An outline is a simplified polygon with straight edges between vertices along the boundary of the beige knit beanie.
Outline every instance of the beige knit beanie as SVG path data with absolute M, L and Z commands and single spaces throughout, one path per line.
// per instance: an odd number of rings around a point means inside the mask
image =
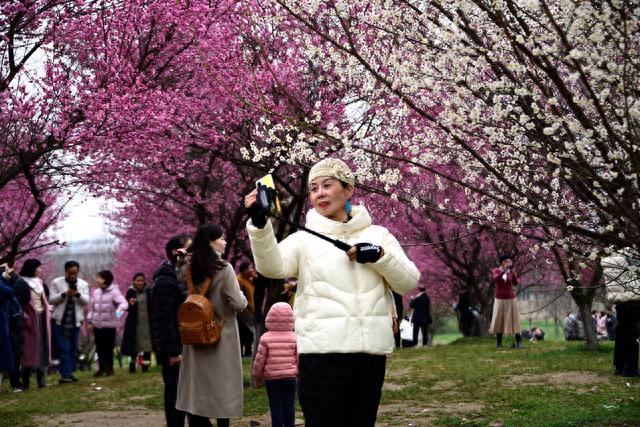
M 308 178 L 308 183 L 310 183 L 316 178 L 322 176 L 326 176 L 335 178 L 352 186 L 355 184 L 355 176 L 347 164 L 341 160 L 333 158 L 326 158 L 316 163 L 311 169 Z

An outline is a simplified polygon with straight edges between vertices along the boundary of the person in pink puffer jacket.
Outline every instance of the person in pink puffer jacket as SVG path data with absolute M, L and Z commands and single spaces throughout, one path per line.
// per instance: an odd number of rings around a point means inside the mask
M 99 287 L 94 292 L 90 301 L 87 319 L 88 323 L 87 331 L 94 334 L 96 349 L 98 356 L 99 369 L 94 374 L 94 376 L 113 375 L 113 352 L 115 344 L 116 330 L 120 323 L 120 319 L 129 306 L 117 285 L 113 284 L 113 275 L 109 270 L 104 270 L 97 274 L 96 281 Z
M 267 315 L 265 323 L 268 332 L 264 333 L 261 337 L 252 370 L 252 374 L 258 387 L 265 381 L 267 390 L 272 422 L 272 426 L 284 427 L 294 426 L 295 412 L 296 379 L 298 372 L 298 363 L 296 339 L 294 332 L 294 315 L 291 307 L 288 303 L 280 302 L 273 305 Z

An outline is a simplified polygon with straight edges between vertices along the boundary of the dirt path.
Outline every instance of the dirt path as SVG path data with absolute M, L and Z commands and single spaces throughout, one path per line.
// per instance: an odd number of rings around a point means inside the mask
M 96 411 L 41 417 L 34 417 L 34 422 L 39 426 L 47 427 L 72 426 L 93 426 L 100 425 L 100 427 L 142 427 L 165 426 L 164 417 L 164 412 L 144 409 L 131 409 L 133 410 L 115 411 Z M 258 416 L 244 417 L 238 419 L 234 419 L 232 423 L 234 426 L 243 427 L 270 426 L 270 418 L 268 414 Z M 302 420 L 297 420 L 296 425 L 303 425 Z

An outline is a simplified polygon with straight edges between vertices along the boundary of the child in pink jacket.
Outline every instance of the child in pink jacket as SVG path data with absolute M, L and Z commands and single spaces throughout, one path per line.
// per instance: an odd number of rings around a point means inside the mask
M 268 331 L 262 335 L 253 366 L 252 373 L 258 388 L 265 380 L 267 391 L 273 427 L 294 427 L 295 409 L 296 379 L 298 372 L 298 367 L 296 338 L 294 332 L 294 315 L 291 307 L 288 303 L 280 302 L 273 305 L 267 315 L 265 322 Z

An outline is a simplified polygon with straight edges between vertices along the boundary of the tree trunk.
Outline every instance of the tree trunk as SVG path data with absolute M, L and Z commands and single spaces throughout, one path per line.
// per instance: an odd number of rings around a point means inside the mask
M 594 350 L 598 349 L 597 331 L 593 323 L 591 312 L 591 310 L 596 289 L 591 283 L 583 288 L 576 281 L 574 289 L 571 291 L 571 295 L 578 308 L 584 326 L 587 348 L 590 350 Z

